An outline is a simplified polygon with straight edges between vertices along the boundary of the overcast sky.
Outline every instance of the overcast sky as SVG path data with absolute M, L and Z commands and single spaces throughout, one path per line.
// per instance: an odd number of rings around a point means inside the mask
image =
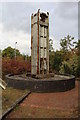
M 21 53 L 27 54 L 30 55 L 31 37 L 31 15 L 32 13 L 36 13 L 39 8 L 41 12 L 49 12 L 49 38 L 52 38 L 53 40 L 53 46 L 55 50 L 60 48 L 59 42 L 60 44 L 60 39 L 63 38 L 69 34 L 70 35 L 75 38 L 76 41 L 78 38 L 78 3 L 76 2 L 63 2 L 41 3 L 30 3 L 22 2 L 24 3 L 17 2 L 11 3 L 7 2 L 9 3 L 0 3 L 0 42 L 0 49 L 2 49 L 2 50 L 7 47 L 10 46 L 14 48 L 15 46 L 15 42 L 17 42 L 17 46 L 16 44 L 17 49 L 19 49 Z

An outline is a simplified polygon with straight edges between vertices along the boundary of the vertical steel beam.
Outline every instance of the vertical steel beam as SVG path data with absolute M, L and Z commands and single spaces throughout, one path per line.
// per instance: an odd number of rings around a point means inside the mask
M 39 9 L 37 15 L 37 20 L 38 32 L 37 45 L 37 74 L 39 74 Z
M 49 73 L 49 13 L 47 11 L 48 19 L 48 23 L 46 24 L 48 24 L 47 37 L 47 73 Z
M 32 54 L 33 50 L 32 47 L 33 35 L 33 21 L 32 23 L 33 19 L 33 15 L 32 13 L 31 20 L 31 75 L 32 73 L 33 67 L 32 69 L 33 66 L 32 65 L 33 53 Z

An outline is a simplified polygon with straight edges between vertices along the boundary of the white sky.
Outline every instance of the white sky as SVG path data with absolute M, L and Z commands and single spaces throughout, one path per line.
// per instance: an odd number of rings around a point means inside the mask
M 49 12 L 49 37 L 53 39 L 53 46 L 55 50 L 60 48 L 59 43 L 60 43 L 60 39 L 63 38 L 69 34 L 70 35 L 75 38 L 76 41 L 78 38 L 78 3 L 76 2 L 55 2 L 49 3 L 51 2 L 46 3 L 42 2 L 38 3 L 18 2 L 11 2 L 13 3 L 7 2 L 8 3 L 3 2 L 5 3 L 0 3 L 0 42 L 0 49 L 4 50 L 3 49 L 9 46 L 14 47 L 15 47 L 15 43 L 17 40 L 17 46 L 16 44 L 17 49 L 19 49 L 21 53 L 27 54 L 30 55 L 31 36 L 31 14 L 37 12 L 38 8 L 39 9 L 43 12 Z

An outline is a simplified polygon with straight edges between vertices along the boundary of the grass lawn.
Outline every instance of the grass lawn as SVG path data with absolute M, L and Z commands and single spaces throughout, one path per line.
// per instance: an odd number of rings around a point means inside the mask
M 14 89 L 10 87 L 8 87 L 4 90 L 2 90 L 2 113 L 3 113 L 14 104 L 15 101 L 26 93 L 28 92 L 28 90 L 24 90 Z

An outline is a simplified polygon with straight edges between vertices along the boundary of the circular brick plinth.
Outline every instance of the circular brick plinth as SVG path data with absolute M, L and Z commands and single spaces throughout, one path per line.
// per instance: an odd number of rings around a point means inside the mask
M 23 77 L 20 75 L 6 75 L 6 81 L 8 85 L 8 86 L 13 87 L 19 89 L 28 89 L 32 92 L 62 92 L 73 89 L 75 86 L 75 77 L 71 75 L 66 75 L 68 76 L 62 75 L 56 75 L 53 77 L 42 79 L 37 79 L 30 77 Z

